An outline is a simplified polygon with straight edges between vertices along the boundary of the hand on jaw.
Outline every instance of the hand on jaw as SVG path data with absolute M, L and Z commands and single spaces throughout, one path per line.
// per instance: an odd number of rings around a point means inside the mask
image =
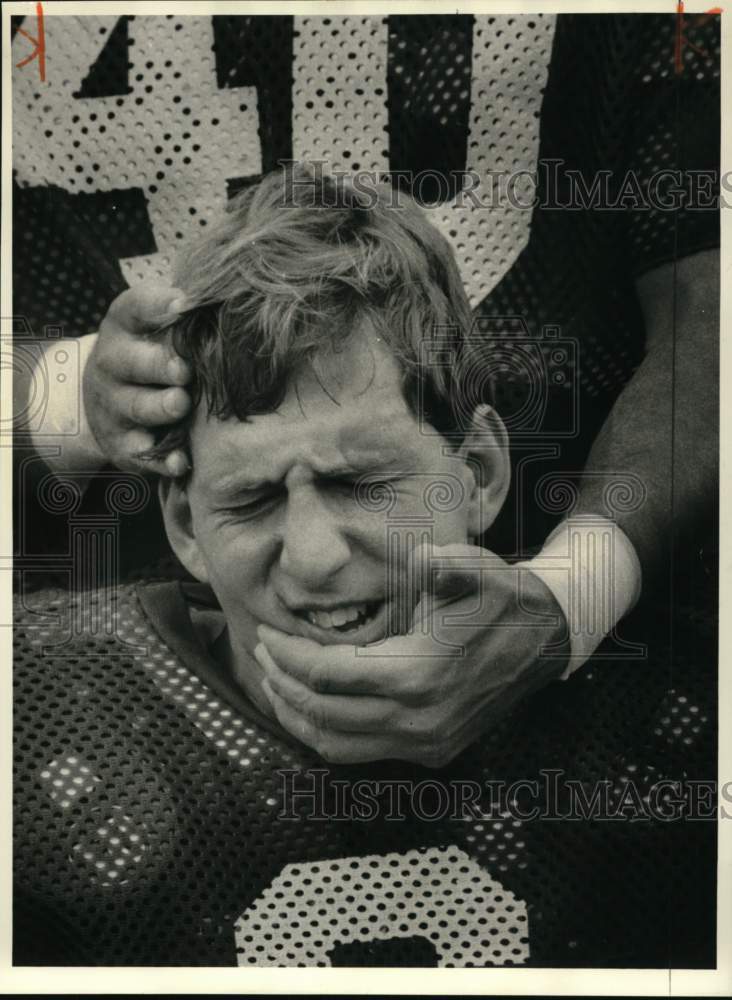
M 568 655 L 567 627 L 562 612 L 548 588 L 528 569 L 516 569 L 486 549 L 468 545 L 449 545 L 433 549 L 423 546 L 413 551 L 413 578 L 423 582 L 409 634 L 391 636 L 371 646 L 326 645 L 261 625 L 255 655 L 266 676 L 263 687 L 278 720 L 292 735 L 318 751 L 328 761 L 345 764 L 393 757 L 437 768 L 443 766 L 484 733 L 523 698 L 562 674 Z

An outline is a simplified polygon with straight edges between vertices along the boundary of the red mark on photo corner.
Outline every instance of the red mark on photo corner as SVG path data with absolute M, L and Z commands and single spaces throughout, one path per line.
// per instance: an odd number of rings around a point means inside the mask
M 684 25 L 684 0 L 679 0 L 677 7 L 677 12 L 675 46 L 675 71 L 677 75 L 683 73 L 683 52 L 684 46 L 688 46 L 704 59 L 709 58 L 708 53 L 690 41 L 685 34 Z M 723 11 L 721 7 L 714 7 L 694 18 L 691 27 L 697 27 L 704 23 L 712 16 L 720 15 Z
M 45 70 L 46 66 L 45 57 L 45 40 L 44 17 L 42 3 L 38 2 L 36 5 L 36 14 L 38 38 L 33 36 L 21 27 L 18 28 L 18 33 L 22 35 L 30 41 L 34 46 L 33 51 L 24 59 L 20 62 L 16 64 L 16 68 L 22 68 L 33 60 L 37 58 L 39 71 L 40 81 L 45 83 Z

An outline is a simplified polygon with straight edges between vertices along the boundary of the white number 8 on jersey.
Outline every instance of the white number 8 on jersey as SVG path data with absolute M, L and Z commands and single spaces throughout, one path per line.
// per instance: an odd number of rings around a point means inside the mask
M 332 949 L 342 944 L 420 937 L 432 943 L 441 967 L 520 965 L 529 958 L 527 905 L 505 889 L 461 849 L 451 846 L 395 853 L 367 855 L 289 865 L 236 921 L 235 934 L 239 965 L 284 966 L 329 966 Z

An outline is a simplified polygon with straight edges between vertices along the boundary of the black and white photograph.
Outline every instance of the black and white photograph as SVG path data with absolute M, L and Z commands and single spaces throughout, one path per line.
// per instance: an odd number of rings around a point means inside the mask
M 646 970 L 651 991 L 676 993 L 671 969 L 700 975 L 695 993 L 732 991 L 729 951 L 732 791 L 724 721 L 724 554 L 720 561 L 720 330 L 720 243 L 732 190 L 722 154 L 723 9 L 700 3 L 179 3 L 50 3 L 3 5 L 4 97 L 2 370 L 3 674 L 6 680 L 8 876 L 6 977 L 62 971 L 66 988 L 105 968 L 114 992 L 130 972 L 190 970 L 194 985 L 196 970 L 240 969 L 237 990 L 259 992 L 261 970 L 297 970 L 292 994 L 350 970 L 351 989 L 366 990 L 376 970 L 476 970 L 460 989 L 490 991 L 494 971 L 566 970 L 569 992 L 580 972 Z

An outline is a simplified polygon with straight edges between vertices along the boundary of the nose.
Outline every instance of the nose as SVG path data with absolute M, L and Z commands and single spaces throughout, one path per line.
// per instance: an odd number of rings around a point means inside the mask
M 280 555 L 280 569 L 304 588 L 314 589 L 328 583 L 351 558 L 350 547 L 336 516 L 323 500 L 315 486 L 308 484 L 300 486 L 289 494 L 282 538 L 282 547 Z

